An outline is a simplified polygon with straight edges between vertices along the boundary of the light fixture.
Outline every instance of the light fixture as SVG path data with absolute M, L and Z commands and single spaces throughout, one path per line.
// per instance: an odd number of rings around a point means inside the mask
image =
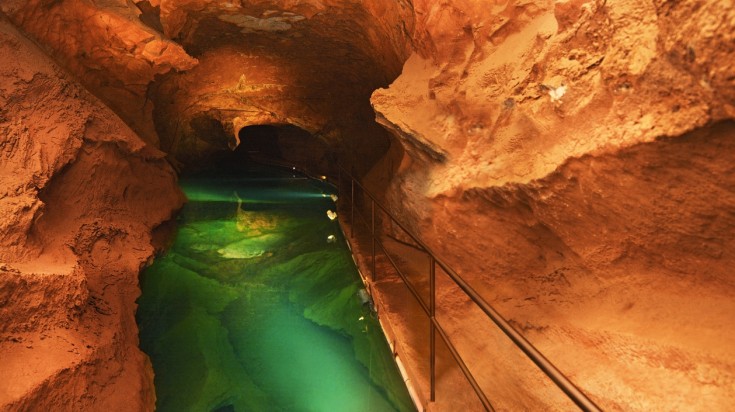
M 326 213 L 329 219 L 333 221 L 334 220 L 337 218 L 337 213 L 331 210 L 328 210 Z

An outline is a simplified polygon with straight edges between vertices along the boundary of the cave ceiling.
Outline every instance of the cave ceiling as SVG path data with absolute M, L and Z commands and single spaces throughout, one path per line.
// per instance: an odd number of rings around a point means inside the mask
M 249 125 L 268 124 L 298 126 L 346 153 L 358 151 L 374 161 L 387 149 L 388 134 L 373 121 L 374 115 L 369 101 L 371 93 L 377 88 L 386 86 L 398 76 L 409 53 L 414 11 L 409 1 L 306 0 L 232 1 L 210 0 L 171 1 L 77 0 L 43 1 L 4 1 L 0 8 L 10 19 L 47 48 L 53 56 L 145 139 L 184 163 L 194 163 L 211 152 L 233 148 L 238 144 L 238 130 Z M 224 133 L 210 133 L 198 126 L 212 120 L 222 123 Z

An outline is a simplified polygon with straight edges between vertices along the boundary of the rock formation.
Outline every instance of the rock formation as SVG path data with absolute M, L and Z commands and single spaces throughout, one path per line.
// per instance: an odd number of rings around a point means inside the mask
M 391 130 L 406 152 L 390 159 L 401 168 L 391 178 L 386 197 L 401 220 L 408 223 L 543 351 L 605 410 L 724 410 L 735 403 L 735 365 L 731 349 L 735 287 L 731 269 L 735 255 L 735 180 L 733 176 L 735 124 L 728 120 L 735 114 L 734 39 L 735 10 L 729 2 L 632 1 L 492 2 L 458 1 L 444 2 L 416 1 L 416 49 L 391 87 L 375 91 L 371 99 L 379 122 Z M 525 384 L 533 381 L 515 358 L 484 351 L 495 334 L 476 330 L 483 317 L 466 313 L 461 320 L 452 314 L 459 342 L 471 355 L 471 367 L 501 410 L 569 408 L 550 399 L 545 387 Z M 467 312 L 466 303 L 454 294 L 444 299 L 449 312 Z M 373 181 L 387 181 L 385 162 L 373 170 Z
M 123 404 L 133 410 L 151 409 L 155 399 L 149 362 L 138 348 L 133 302 L 139 294 L 137 278 L 139 270 L 152 254 L 151 229 L 170 218 L 183 201 L 174 173 L 161 152 L 141 141 L 114 113 L 85 90 L 5 20 L 0 21 L 0 108 L 0 213 L 0 356 L 1 360 L 0 410 L 119 410 Z
M 98 2 L 76 1 L 49 2 L 48 1 L 11 1 L 3 2 L 0 10 L 8 15 L 14 23 L 41 44 L 63 65 L 81 81 L 83 85 L 109 106 L 145 140 L 154 143 L 158 142 L 152 118 L 152 105 L 148 99 L 147 92 L 148 85 L 155 77 L 173 70 L 185 70 L 196 66 L 196 60 L 187 54 L 178 44 L 167 39 L 138 19 L 138 12 L 124 1 L 102 1 Z
M 376 161 L 388 148 L 388 134 L 372 121 L 374 115 L 368 98 L 375 88 L 386 86 L 397 76 L 409 51 L 412 11 L 410 3 L 384 0 L 361 3 L 342 0 L 320 1 L 273 1 L 229 2 L 205 0 L 183 2 L 169 1 L 141 1 L 135 6 L 125 0 L 103 1 L 66 0 L 54 3 L 34 0 L 4 2 L 0 9 L 27 33 L 41 43 L 96 95 L 113 109 L 147 141 L 160 147 L 186 166 L 192 167 L 208 155 L 239 143 L 239 131 L 246 126 L 265 124 L 298 126 L 334 147 L 334 151 L 349 159 L 357 157 L 368 163 Z
M 246 142 L 276 136 L 278 153 L 287 160 L 329 169 L 336 158 L 360 175 L 392 210 L 504 314 L 605 410 L 724 410 L 735 403 L 735 361 L 728 344 L 733 338 L 735 284 L 730 270 L 735 261 L 735 123 L 735 10 L 730 1 L 598 0 L 493 1 L 467 0 L 259 0 L 243 1 L 5 0 L 0 5 L 0 211 L 0 359 L 5 385 L 0 384 L 0 409 L 25 410 L 43 408 L 77 410 L 151 409 L 153 402 L 151 371 L 138 349 L 134 316 L 138 269 L 152 256 L 151 231 L 183 203 L 172 166 L 191 170 Z M 503 343 L 457 293 L 446 289 L 439 297 L 463 352 L 497 409 L 568 409 L 553 387 Z M 450 382 L 443 393 L 464 390 Z M 438 403 L 434 409 L 468 407 Z

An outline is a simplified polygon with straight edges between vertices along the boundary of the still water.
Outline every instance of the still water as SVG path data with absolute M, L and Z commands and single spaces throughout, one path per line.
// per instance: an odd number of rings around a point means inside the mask
M 202 176 L 183 179 L 179 182 L 190 200 L 178 217 L 178 230 L 173 246 L 140 276 L 142 292 L 137 313 L 141 348 L 153 361 L 158 411 L 415 411 L 377 321 L 357 294 L 362 286 L 337 222 L 327 218 L 327 210 L 335 210 L 331 186 L 284 169 L 252 165 L 233 176 Z

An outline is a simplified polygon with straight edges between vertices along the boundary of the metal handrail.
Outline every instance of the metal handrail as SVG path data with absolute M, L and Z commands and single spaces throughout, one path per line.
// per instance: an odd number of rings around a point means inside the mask
M 429 306 L 425 303 L 420 294 L 400 268 L 391 255 L 379 240 L 375 232 L 375 223 L 374 206 L 377 200 L 360 185 L 359 187 L 371 198 L 371 236 L 373 245 L 377 242 L 380 246 L 383 253 L 420 306 L 424 313 L 429 318 L 430 332 L 430 400 L 435 402 L 436 374 L 436 349 L 435 336 L 438 332 L 453 358 L 477 395 L 486 411 L 494 412 L 493 407 L 447 335 L 435 317 L 435 268 L 433 256 L 429 255 L 431 259 L 430 272 L 430 301 Z M 354 218 L 355 214 L 354 201 L 354 184 L 357 180 L 351 180 L 351 225 L 351 237 L 354 237 L 354 229 L 355 225 Z M 358 210 L 357 215 L 365 225 L 368 225 L 367 219 Z M 375 279 L 375 251 L 373 250 L 372 258 L 373 262 L 373 282 Z M 400 225 L 386 210 L 379 205 L 392 221 Z M 413 237 L 411 233 L 406 234 Z M 420 249 L 423 253 L 426 250 Z
M 380 247 L 383 253 L 394 268 L 396 272 L 406 285 L 409 290 L 419 304 L 424 313 L 429 317 L 431 316 L 431 310 L 421 298 L 420 293 L 416 289 L 411 283 L 403 272 L 398 266 L 394 259 L 388 252 L 384 245 L 378 239 L 372 238 L 377 241 L 377 243 Z M 358 215 L 362 220 L 366 225 L 367 221 L 362 214 L 358 212 Z M 354 222 L 351 222 L 353 228 L 354 226 Z M 375 273 L 373 270 L 373 276 Z
M 498 313 L 485 299 L 448 265 L 443 261 L 423 242 L 402 224 L 356 179 L 343 167 L 339 164 L 338 169 L 339 175 L 337 185 L 339 191 L 343 172 L 351 179 L 351 231 L 354 238 L 355 184 L 371 199 L 371 233 L 373 244 L 373 278 L 375 274 L 375 243 L 377 239 L 375 232 L 375 204 L 379 207 L 382 211 L 430 257 L 430 304 L 427 306 L 418 293 L 398 267 L 383 245 L 378 241 L 379 245 L 403 281 L 420 304 L 429 317 L 431 328 L 430 334 L 431 354 L 431 400 L 434 401 L 435 389 L 435 349 L 434 336 L 437 331 L 465 376 L 482 402 L 486 410 L 493 410 L 492 406 L 436 319 L 435 314 L 435 265 L 439 265 L 445 272 L 465 293 L 511 340 L 531 360 L 583 411 L 600 411 L 601 409 L 560 371 L 519 332 L 514 329 L 503 316 Z M 367 224 L 367 219 L 358 212 L 363 221 Z

